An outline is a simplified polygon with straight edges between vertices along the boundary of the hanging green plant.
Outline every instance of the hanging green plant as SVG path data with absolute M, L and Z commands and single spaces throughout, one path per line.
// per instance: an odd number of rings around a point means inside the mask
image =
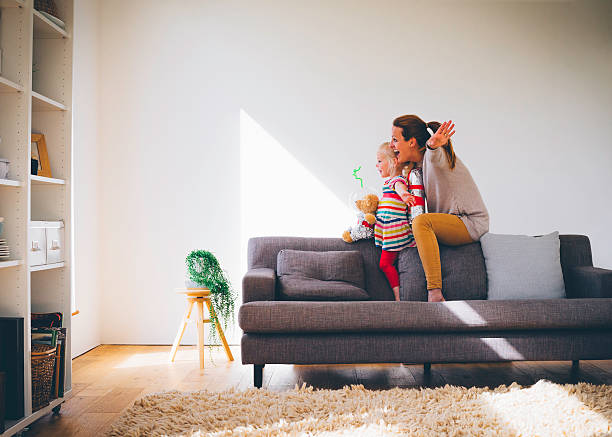
M 233 324 L 236 295 L 228 279 L 226 274 L 222 269 L 217 259 L 211 252 L 203 250 L 194 250 L 187 256 L 186 261 L 189 279 L 199 286 L 208 288 L 211 292 L 211 301 L 215 314 L 211 314 L 210 320 L 212 325 L 209 331 L 209 343 L 214 344 L 218 344 L 219 340 L 216 328 L 220 318 L 223 324 L 223 329 L 226 330 L 230 322 Z

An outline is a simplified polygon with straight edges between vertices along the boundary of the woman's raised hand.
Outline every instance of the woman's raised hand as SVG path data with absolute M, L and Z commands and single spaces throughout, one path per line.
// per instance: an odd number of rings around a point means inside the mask
M 441 147 L 447 144 L 449 139 L 453 136 L 455 132 L 454 128 L 455 124 L 450 120 L 443 123 L 434 134 L 427 142 L 427 146 L 433 149 Z

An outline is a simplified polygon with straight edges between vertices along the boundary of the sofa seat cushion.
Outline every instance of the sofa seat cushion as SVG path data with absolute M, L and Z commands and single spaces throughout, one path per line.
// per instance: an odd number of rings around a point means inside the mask
M 442 290 L 447 301 L 460 300 L 487 300 L 487 278 L 484 258 L 480 243 L 473 243 L 456 247 L 440 245 L 440 251 L 442 282 Z M 400 299 L 408 301 L 427 301 L 427 283 L 420 258 L 416 248 L 408 248 L 401 251 L 398 260 L 398 268 L 400 279 Z
M 360 251 L 307 251 L 284 249 L 279 251 L 277 258 L 277 271 L 280 296 L 286 300 L 328 300 L 332 301 L 345 300 L 364 300 L 369 299 L 368 293 L 364 290 L 365 284 L 363 261 Z
M 245 333 L 282 333 L 383 332 L 446 332 L 524 330 L 583 329 L 612 329 L 612 299 L 604 298 L 590 299 L 562 299 L 495 301 L 449 301 L 441 303 L 411 302 L 407 301 L 397 302 L 372 301 L 368 302 L 251 302 L 242 305 L 239 312 L 239 325 Z

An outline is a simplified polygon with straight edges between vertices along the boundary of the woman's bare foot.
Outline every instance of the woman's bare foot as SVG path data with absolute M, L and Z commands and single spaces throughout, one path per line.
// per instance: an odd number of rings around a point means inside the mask
M 441 289 L 430 289 L 432 290 L 428 290 L 428 302 L 444 302 L 445 300 L 442 294 L 442 293 Z

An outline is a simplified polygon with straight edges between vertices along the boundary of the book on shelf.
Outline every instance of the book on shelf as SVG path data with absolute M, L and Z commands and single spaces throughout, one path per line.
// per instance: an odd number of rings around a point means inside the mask
M 31 313 L 31 322 L 32 328 L 39 328 L 46 327 L 44 328 L 57 327 L 61 327 L 63 318 L 62 317 L 62 313 L 58 312 L 54 312 L 50 313 Z
M 57 397 L 63 397 L 64 395 L 66 360 L 66 328 L 62 328 L 63 315 L 59 312 L 54 312 L 50 313 L 31 313 L 31 327 L 32 343 L 41 342 L 48 344 L 52 347 L 56 347 L 56 365 L 59 366 L 59 381 L 56 388 L 55 383 L 55 377 L 53 380 L 52 393 L 56 393 Z
M 59 372 L 58 397 L 64 397 L 64 378 L 65 374 L 66 352 L 66 328 L 61 328 L 61 332 L 58 337 L 58 361 L 60 367 Z
M 46 344 L 52 347 L 57 347 L 58 334 L 62 328 L 33 328 L 31 338 L 33 344 Z

